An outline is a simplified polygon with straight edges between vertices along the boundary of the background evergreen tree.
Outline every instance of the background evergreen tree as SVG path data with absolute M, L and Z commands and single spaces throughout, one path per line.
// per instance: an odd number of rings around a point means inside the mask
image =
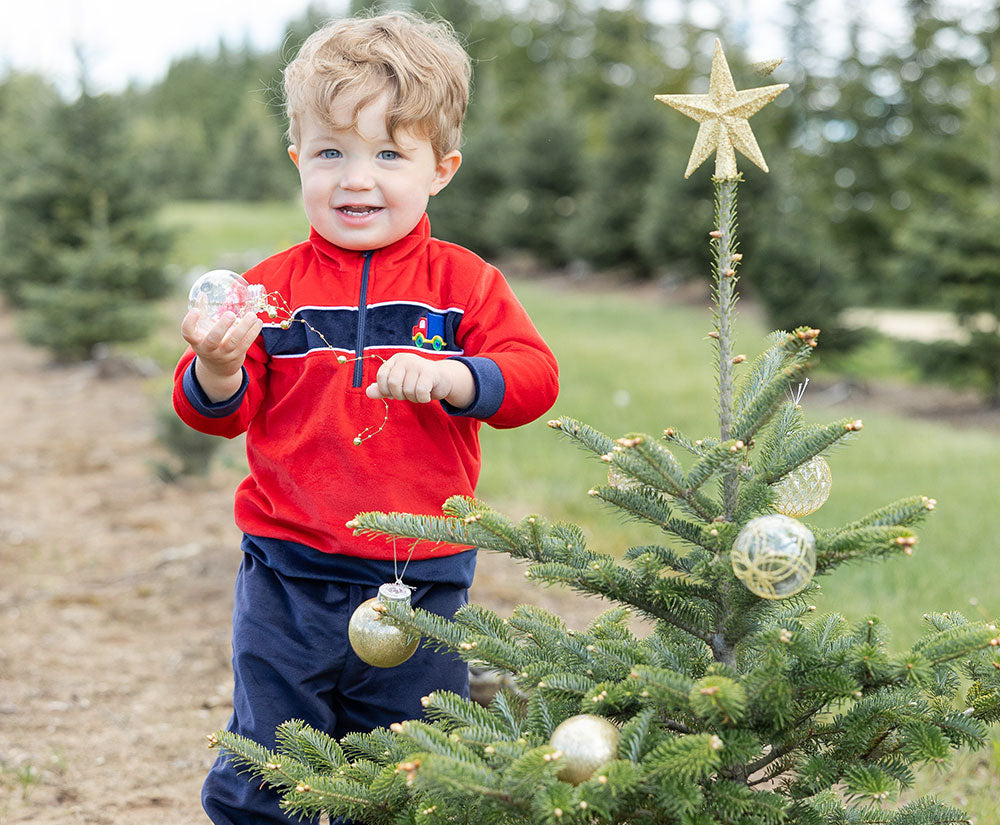
M 287 154 L 287 142 L 281 133 L 285 121 L 261 101 L 247 97 L 222 140 L 213 176 L 215 183 L 213 188 L 227 200 L 255 201 L 292 199 L 298 189 L 298 175 Z
M 997 113 L 1000 109 L 1000 89 L 996 81 L 1000 67 L 1000 38 L 995 29 L 974 33 L 954 20 L 940 19 L 923 10 L 915 25 L 916 52 L 903 62 L 899 71 L 911 79 L 910 107 L 907 116 L 914 133 L 909 143 L 918 160 L 905 163 L 896 159 L 895 194 L 900 206 L 892 246 L 893 259 L 885 269 L 888 286 L 909 305 L 954 311 L 959 329 L 955 339 L 910 346 L 911 354 L 927 376 L 979 389 L 992 407 L 1000 406 L 1000 242 L 995 231 L 1000 214 L 1000 149 L 997 144 Z
M 46 348 L 60 359 L 85 358 L 96 343 L 139 340 L 149 333 L 155 313 L 154 300 L 163 297 L 170 286 L 164 270 L 170 241 L 154 219 L 159 200 L 140 175 L 141 165 L 133 154 L 121 101 L 107 95 L 93 96 L 84 91 L 73 103 L 55 103 L 46 111 L 48 139 L 39 141 L 17 157 L 19 162 L 2 197 L 4 218 L 0 262 L 0 288 L 17 309 L 25 340 Z
M 811 577 L 832 574 L 840 565 L 910 553 L 917 539 L 911 528 L 935 508 L 933 500 L 919 495 L 882 506 L 841 527 L 823 529 L 789 517 L 815 511 L 830 490 L 822 484 L 800 488 L 822 454 L 861 431 L 862 423 L 851 418 L 820 425 L 809 422 L 792 391 L 803 377 L 820 332 L 812 327 L 773 333 L 752 362 L 734 350 L 733 333 L 740 254 L 736 213 L 739 176 L 714 177 L 715 217 L 710 226 L 715 308 L 711 337 L 717 355 L 718 433 L 697 439 L 668 425 L 661 433 L 611 437 L 564 415 L 549 424 L 608 466 L 608 481 L 588 493 L 622 515 L 661 529 L 666 542 L 606 553 L 590 550 L 581 528 L 530 516 L 517 523 L 472 498 L 449 498 L 442 517 L 373 513 L 359 514 L 352 526 L 366 534 L 475 546 L 525 560 L 528 579 L 602 597 L 615 605 L 586 629 L 568 628 L 560 617 L 526 604 L 506 619 L 472 604 L 449 620 L 401 605 L 386 605 L 384 620 L 422 636 L 427 644 L 455 651 L 472 663 L 504 672 L 508 682 L 487 708 L 440 691 L 424 697 L 427 717 L 335 741 L 293 719 L 278 729 L 276 750 L 222 731 L 212 739 L 242 766 L 280 791 L 290 814 L 328 812 L 372 823 L 574 823 L 796 825 L 924 825 L 965 822 L 964 813 L 927 797 L 898 808 L 893 802 L 921 765 L 944 765 L 955 748 L 980 746 L 1000 716 L 1000 635 L 995 624 L 970 622 L 957 613 L 925 616 L 927 632 L 909 651 L 894 653 L 874 615 L 853 625 L 837 614 L 820 614 L 810 602 L 818 586 Z M 749 564 L 746 537 L 753 536 L 765 559 L 789 562 L 788 569 Z M 564 740 L 559 733 L 582 719 L 604 732 Z M 775 521 L 798 536 L 787 556 L 773 528 Z M 647 619 L 652 631 L 640 639 L 629 621 L 633 614 Z

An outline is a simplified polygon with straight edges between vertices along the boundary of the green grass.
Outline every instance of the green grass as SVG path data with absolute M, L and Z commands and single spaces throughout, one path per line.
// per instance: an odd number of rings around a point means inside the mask
M 920 539 L 912 556 L 840 568 L 824 579 L 817 603 L 822 612 L 839 612 L 854 620 L 875 612 L 891 632 L 895 649 L 907 647 L 921 634 L 923 612 L 957 610 L 972 618 L 995 619 L 1000 611 L 1000 576 L 996 572 L 997 541 L 993 521 L 1000 476 L 1000 441 L 992 432 L 951 429 L 944 424 L 869 411 L 862 402 L 848 409 L 824 410 L 806 394 L 804 404 L 809 419 L 819 421 L 862 417 L 866 425 L 851 444 L 832 453 L 833 491 L 826 505 L 806 521 L 834 527 L 896 499 L 922 493 L 938 500 L 938 507 L 918 530 Z M 563 414 L 578 418 L 615 437 L 632 431 L 657 434 L 670 425 L 695 437 L 716 435 L 714 372 L 710 308 L 672 305 L 668 300 L 619 292 L 574 289 L 563 282 L 517 282 L 515 289 L 560 361 L 562 394 L 548 418 Z M 630 545 L 661 541 L 662 536 L 651 528 L 626 522 L 587 495 L 587 490 L 607 477 L 605 465 L 576 448 L 541 420 L 515 430 L 482 429 L 484 464 L 478 496 L 514 518 L 537 512 L 553 521 L 568 520 L 582 525 L 594 550 L 618 553 Z M 167 209 L 164 220 L 183 231 L 176 258 L 180 266 L 210 268 L 243 249 L 260 258 L 305 236 L 304 221 L 296 204 L 254 205 L 182 204 Z M 995 802 L 1000 786 L 1000 744 L 993 744 L 981 753 L 961 755 L 949 773 L 922 772 L 918 791 L 936 794 L 969 811 L 979 825 L 1000 825 Z M 908 374 L 892 346 L 880 340 L 868 354 L 853 357 L 844 367 L 852 376 L 877 379 Z M 752 358 L 762 348 L 765 332 L 747 312 L 737 324 L 738 350 Z
M 265 257 L 305 239 L 308 232 L 308 223 L 297 201 L 252 204 L 209 201 L 181 201 L 168 204 L 161 212 L 162 224 L 177 234 L 171 261 L 181 271 L 227 268 L 242 271 Z

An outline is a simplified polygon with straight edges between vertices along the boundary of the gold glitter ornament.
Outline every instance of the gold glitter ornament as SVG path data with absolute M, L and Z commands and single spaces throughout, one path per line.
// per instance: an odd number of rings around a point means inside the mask
M 806 587 L 812 579 L 816 568 L 815 538 L 810 530 L 799 522 L 784 515 L 776 514 L 757 517 L 748 522 L 738 533 L 731 550 L 731 562 L 734 573 L 752 593 L 762 598 L 781 599 L 794 595 Z
M 698 122 L 699 128 L 685 174 L 686 179 L 714 152 L 716 156 L 715 177 L 719 179 L 733 179 L 738 177 L 734 148 L 739 151 L 764 171 L 769 171 L 747 119 L 787 88 L 789 84 L 780 84 L 737 91 L 720 42 L 716 39 L 708 94 L 656 95 L 655 98 Z
M 557 775 L 560 780 L 577 785 L 589 779 L 598 768 L 617 757 L 620 730 L 605 718 L 590 714 L 581 714 L 568 718 L 556 727 L 548 743 L 560 752 L 559 761 L 561 767 Z
M 386 604 L 400 602 L 410 605 L 411 589 L 400 582 L 381 584 L 377 596 L 360 604 L 351 617 L 348 628 L 349 641 L 353 650 L 360 659 L 370 665 L 382 668 L 394 667 L 411 658 L 419 643 L 419 637 L 414 637 L 384 620 L 382 614 Z
M 791 472 L 772 487 L 775 495 L 774 508 L 779 513 L 793 518 L 808 515 L 819 509 L 828 498 L 832 487 L 832 475 L 828 464 L 822 456 L 816 456 Z

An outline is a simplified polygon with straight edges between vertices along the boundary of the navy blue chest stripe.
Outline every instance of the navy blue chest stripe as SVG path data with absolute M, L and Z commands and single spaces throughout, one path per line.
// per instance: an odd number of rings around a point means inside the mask
M 429 310 L 426 305 L 415 303 L 388 303 L 366 308 L 363 324 L 356 307 L 304 308 L 296 311 L 288 329 L 282 329 L 276 324 L 268 324 L 262 331 L 265 350 L 271 357 L 290 357 L 301 356 L 311 351 L 330 348 L 354 353 L 367 348 L 420 348 L 428 352 L 461 353 L 462 349 L 456 344 L 457 330 L 464 313 L 455 309 Z M 421 347 L 414 339 L 414 331 L 428 312 L 440 316 L 443 321 L 440 349 L 427 340 Z M 359 330 L 363 335 L 365 341 L 359 342 Z

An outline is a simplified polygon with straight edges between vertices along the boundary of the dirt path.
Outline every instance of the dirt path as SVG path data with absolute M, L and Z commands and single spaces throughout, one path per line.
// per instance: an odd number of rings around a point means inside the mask
M 43 353 L 27 348 L 16 337 L 10 312 L 0 312 L 0 383 L 5 388 L 0 419 L 0 825 L 81 823 L 178 825 L 205 821 L 198 798 L 202 778 L 213 758 L 204 736 L 225 724 L 229 714 L 229 619 L 239 537 L 231 518 L 232 491 L 239 478 L 237 469 L 219 466 L 208 480 L 177 486 L 159 481 L 150 464 L 156 453 L 153 412 L 163 399 L 152 397 L 149 379 L 128 374 L 112 379 L 99 379 L 95 364 L 52 368 Z M 505 558 L 483 557 L 472 598 L 505 614 L 527 598 L 521 569 Z M 603 605 L 551 590 L 536 590 L 530 601 L 557 610 L 573 626 L 583 626 Z

